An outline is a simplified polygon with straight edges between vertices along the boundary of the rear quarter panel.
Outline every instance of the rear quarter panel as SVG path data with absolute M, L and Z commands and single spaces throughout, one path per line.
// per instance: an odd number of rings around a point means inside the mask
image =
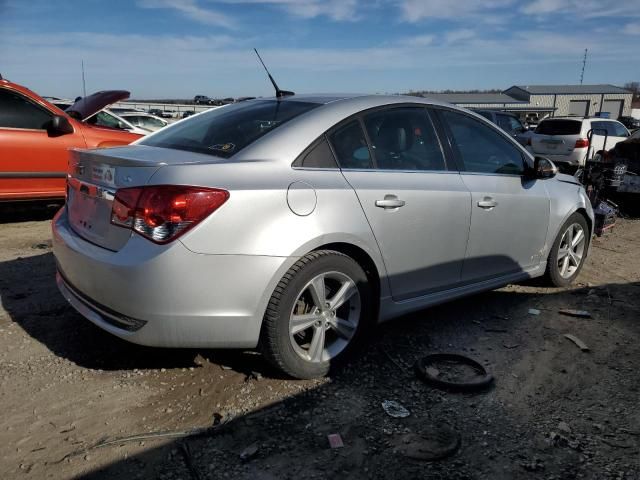
M 259 255 L 298 258 L 323 245 L 341 242 L 358 246 L 372 258 L 380 274 L 384 274 L 385 270 L 375 239 L 354 192 L 338 169 L 293 169 L 289 166 L 266 161 L 244 161 L 216 165 L 206 164 L 167 166 L 159 169 L 150 180 L 149 184 L 184 184 L 223 188 L 230 192 L 229 200 L 198 226 L 179 239 L 191 251 L 202 254 L 243 255 Z M 313 211 L 306 215 L 297 214 L 290 208 L 291 198 L 287 191 L 292 184 L 302 185 L 307 197 L 316 199 Z

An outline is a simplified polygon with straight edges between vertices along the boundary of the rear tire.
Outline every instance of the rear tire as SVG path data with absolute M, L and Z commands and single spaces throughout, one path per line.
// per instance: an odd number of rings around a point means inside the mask
M 331 368 L 342 362 L 363 338 L 363 334 L 372 318 L 372 289 L 365 272 L 355 260 L 337 251 L 320 250 L 309 253 L 296 262 L 283 277 L 273 292 L 264 317 L 260 342 L 263 355 L 279 370 L 292 377 L 306 379 L 325 376 Z
M 546 278 L 546 282 L 552 286 L 559 287 L 565 287 L 571 284 L 579 274 L 585 262 L 590 240 L 589 228 L 586 220 L 582 214 L 576 212 L 570 216 L 561 228 L 553 244 L 547 261 Z

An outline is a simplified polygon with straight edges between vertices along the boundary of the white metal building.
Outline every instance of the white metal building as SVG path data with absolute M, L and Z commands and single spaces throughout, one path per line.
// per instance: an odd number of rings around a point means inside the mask
M 525 86 L 513 86 L 501 93 L 446 93 L 426 94 L 425 96 L 469 108 L 502 110 L 519 114 L 523 120 L 535 120 L 550 116 L 606 116 L 616 119 L 621 115 L 631 115 L 632 92 L 612 85 L 545 85 Z

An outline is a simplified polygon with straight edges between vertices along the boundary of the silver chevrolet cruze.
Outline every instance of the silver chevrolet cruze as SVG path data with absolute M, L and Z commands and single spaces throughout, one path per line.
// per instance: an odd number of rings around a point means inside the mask
M 307 378 L 326 374 L 330 366 L 342 360 L 374 323 L 462 296 L 544 274 L 552 285 L 567 286 L 578 274 L 586 258 L 593 228 L 593 212 L 583 189 L 574 178 L 559 174 L 547 158 L 533 158 L 506 134 L 473 112 L 433 101 L 409 96 L 293 96 L 249 101 L 205 112 L 174 124 L 127 147 L 73 152 L 69 168 L 67 204 L 52 221 L 58 288 L 75 309 L 98 326 L 123 339 L 140 344 L 165 347 L 260 348 L 268 360 L 292 377 Z

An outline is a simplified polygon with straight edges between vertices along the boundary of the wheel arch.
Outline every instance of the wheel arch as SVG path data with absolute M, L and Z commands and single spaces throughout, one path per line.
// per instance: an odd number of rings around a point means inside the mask
M 353 244 L 344 242 L 336 242 L 320 245 L 312 251 L 323 250 L 333 250 L 345 254 L 357 262 L 364 270 L 368 280 L 374 288 L 374 297 L 378 300 L 375 305 L 376 317 L 379 309 L 379 301 L 381 297 L 381 274 L 373 258 L 363 249 Z
M 592 219 L 588 214 L 585 208 L 581 207 L 577 209 L 574 213 L 578 213 L 582 215 L 587 223 L 587 224 L 589 228 L 589 237 L 590 239 L 594 232 L 594 223 Z

